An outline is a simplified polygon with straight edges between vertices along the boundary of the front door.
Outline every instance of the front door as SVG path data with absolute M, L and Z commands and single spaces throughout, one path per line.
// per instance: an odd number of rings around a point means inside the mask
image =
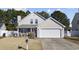
M 37 37 L 37 28 L 35 28 L 35 37 Z
M 37 28 L 32 28 L 31 30 L 34 34 L 35 37 L 37 37 Z

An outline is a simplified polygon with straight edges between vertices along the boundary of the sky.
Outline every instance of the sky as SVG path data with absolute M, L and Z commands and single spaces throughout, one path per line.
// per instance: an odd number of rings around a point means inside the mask
M 50 14 L 54 12 L 56 10 L 58 10 L 66 14 L 67 16 L 70 20 L 71 23 L 76 12 L 78 12 L 78 9 L 76 8 L 29 8 L 26 10 L 29 10 L 33 12 L 40 11 L 38 12 L 43 11 L 45 11 L 49 13 Z
M 78 8 L 13 8 L 16 10 L 21 10 L 25 11 L 29 10 L 31 12 L 35 12 L 39 11 L 37 12 L 45 11 L 49 13 L 50 14 L 57 10 L 61 11 L 61 12 L 65 13 L 70 20 L 70 24 L 71 23 L 76 12 L 79 12 Z M 7 10 L 9 8 L 4 8 L 4 10 Z
M 49 13 L 50 14 L 54 12 L 56 10 L 58 10 L 66 14 L 69 19 L 70 19 L 70 23 L 71 23 L 76 12 L 79 12 L 78 9 L 79 8 L 24 8 L 20 9 L 14 8 L 17 10 L 21 10 L 25 11 L 29 10 L 31 12 L 35 12 L 39 11 L 37 12 L 45 11 Z

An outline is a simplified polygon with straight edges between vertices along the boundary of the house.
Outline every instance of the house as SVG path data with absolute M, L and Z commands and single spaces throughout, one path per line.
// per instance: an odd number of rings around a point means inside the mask
M 0 37 L 4 37 L 13 36 L 18 36 L 18 31 L 10 31 L 6 30 L 6 27 L 4 23 L 0 23 Z
M 36 13 L 31 13 L 28 15 L 22 19 L 21 20 L 21 16 L 16 17 L 18 18 L 18 22 L 17 20 L 18 24 L 17 30 L 19 31 L 19 35 L 21 35 L 25 34 L 29 32 L 31 32 L 35 33 L 36 37 L 37 35 L 37 25 L 43 22 L 44 22 L 45 18 Z
M 18 25 L 17 30 L 19 31 L 19 35 L 24 35 L 29 32 L 33 32 L 37 38 L 63 38 L 64 36 L 64 28 L 65 26 L 59 22 L 55 20 L 56 19 L 49 17 L 51 18 L 46 19 L 40 15 L 36 13 L 31 13 L 25 17 L 22 19 L 21 20 L 21 16 L 16 17 L 18 18 Z
M 75 13 L 75 15 L 72 21 L 72 27 L 71 36 L 79 36 L 79 12 Z
M 0 23 L 0 37 L 5 36 L 7 36 L 7 32 L 6 27 L 4 23 Z

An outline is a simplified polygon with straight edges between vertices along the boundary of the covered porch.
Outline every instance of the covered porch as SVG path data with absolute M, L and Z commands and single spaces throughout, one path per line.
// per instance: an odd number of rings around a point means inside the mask
M 29 32 L 30 33 L 33 33 L 34 36 L 37 37 L 37 26 L 35 25 L 21 25 L 17 27 L 18 33 L 19 31 L 19 36 L 27 36 Z

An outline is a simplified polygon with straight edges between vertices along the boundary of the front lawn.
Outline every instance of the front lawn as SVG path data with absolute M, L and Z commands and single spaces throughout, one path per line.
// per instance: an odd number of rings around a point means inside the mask
M 0 38 L 0 50 L 20 50 L 20 48 L 22 50 L 26 49 L 26 44 L 25 39 L 27 38 L 23 37 L 6 37 L 4 38 Z M 37 50 L 38 48 L 38 50 L 42 49 L 42 48 L 40 40 L 36 40 L 32 39 L 31 41 L 30 39 L 28 44 L 29 48 L 27 49 L 33 50 Z M 22 47 L 23 48 L 21 48 L 21 47 Z
M 29 50 L 42 50 L 42 46 L 41 41 L 37 39 L 35 40 L 31 39 L 33 40 L 30 39 L 28 43 L 28 46 Z

